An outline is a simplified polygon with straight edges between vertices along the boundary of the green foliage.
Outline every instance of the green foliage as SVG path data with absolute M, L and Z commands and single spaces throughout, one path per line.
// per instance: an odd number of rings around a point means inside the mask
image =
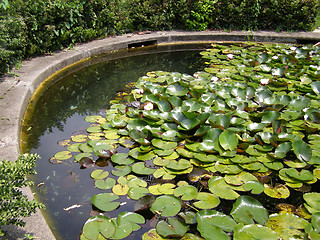
M 25 1 L 17 0 L 10 1 L 0 0 L 0 7 L 1 25 L 0 32 L 0 39 L 5 39 L 0 44 L 0 74 L 6 72 L 18 62 L 27 57 L 46 53 L 58 50 L 80 42 L 84 42 L 114 34 L 148 30 L 152 31 L 159 30 L 171 30 L 175 29 L 194 30 L 218 29 L 237 30 L 313 30 L 315 20 L 319 5 L 317 0 L 249 0 L 245 1 L 237 0 L 199 0 L 195 1 L 187 0 L 117 0 L 113 1 L 101 0 L 86 1 L 82 0 L 73 0 L 69 1 L 63 0 L 29 0 Z
M 12 224 L 19 226 L 24 226 L 25 224 L 21 218 L 22 217 L 28 217 L 35 212 L 37 208 L 43 208 L 44 206 L 38 203 L 34 200 L 29 201 L 27 196 L 23 195 L 20 189 L 22 187 L 28 186 L 32 184 L 32 182 L 25 179 L 26 175 L 35 174 L 35 162 L 39 155 L 31 154 L 25 154 L 19 156 L 17 160 L 13 162 L 4 160 L 0 162 L 0 190 L 1 194 L 0 203 L 0 226 Z M 0 231 L 1 234 L 1 228 Z

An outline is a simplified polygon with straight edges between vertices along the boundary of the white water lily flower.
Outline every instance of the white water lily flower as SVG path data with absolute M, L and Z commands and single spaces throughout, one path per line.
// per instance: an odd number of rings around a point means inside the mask
M 211 78 L 212 83 L 213 82 L 216 82 L 220 79 L 218 77 L 214 76 Z
M 269 79 L 265 78 L 261 79 L 260 78 L 260 83 L 263 85 L 265 85 L 269 83 Z
M 276 60 L 279 59 L 279 56 L 276 55 L 271 58 Z
M 291 47 L 290 50 L 295 51 L 297 48 L 298 47 Z
M 232 54 L 227 54 L 227 58 L 229 59 L 233 59 L 234 57 L 234 55 Z
M 144 92 L 144 90 L 142 89 L 136 89 L 135 93 L 136 92 L 138 94 L 143 94 Z
M 152 110 L 153 108 L 153 104 L 150 102 L 146 103 L 144 106 L 144 110 Z

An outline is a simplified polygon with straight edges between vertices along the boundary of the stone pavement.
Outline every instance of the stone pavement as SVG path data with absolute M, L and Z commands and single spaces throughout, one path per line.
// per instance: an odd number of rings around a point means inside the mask
M 0 159 L 15 160 L 19 154 L 20 130 L 22 119 L 28 103 L 32 95 L 40 84 L 46 79 L 57 71 L 62 69 L 76 62 L 95 55 L 126 48 L 154 44 L 194 42 L 240 41 L 276 42 L 281 43 L 315 44 L 320 41 L 320 32 L 303 32 L 281 33 L 262 31 L 234 31 L 230 32 L 216 31 L 190 32 L 182 31 L 172 31 L 168 32 L 144 32 L 136 34 L 129 34 L 115 37 L 111 37 L 75 46 L 74 49 L 58 52 L 51 55 L 38 57 L 28 61 L 24 61 L 20 69 L 13 69 L 14 75 L 7 76 L 0 80 Z M 12 226 L 7 227 L 9 234 L 5 239 L 11 240 L 22 239 L 25 233 L 29 233 L 41 240 L 51 240 L 58 239 L 52 233 L 40 211 L 25 220 L 28 224 L 23 229 Z M 23 192 L 31 198 L 34 198 L 30 188 L 24 188 Z

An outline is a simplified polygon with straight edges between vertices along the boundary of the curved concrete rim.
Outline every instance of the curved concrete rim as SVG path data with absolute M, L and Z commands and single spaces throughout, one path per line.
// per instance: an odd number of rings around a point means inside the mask
M 115 37 L 110 37 L 75 46 L 72 50 L 61 51 L 51 55 L 38 57 L 28 61 L 24 61 L 20 69 L 13 69 L 14 75 L 6 76 L 0 81 L 0 159 L 15 161 L 20 152 L 20 130 L 22 119 L 31 96 L 42 82 L 56 72 L 72 64 L 89 57 L 115 50 L 125 49 L 134 46 L 168 43 L 199 42 L 234 41 L 278 42 L 276 43 L 290 43 L 297 44 L 316 43 L 320 41 L 320 33 L 316 32 L 295 32 L 291 33 L 260 31 L 234 31 L 230 32 L 216 31 L 193 32 L 181 31 L 168 31 L 164 32 L 145 32 L 138 34 L 128 34 Z M 8 236 L 2 239 L 22 239 L 26 233 L 31 234 L 38 239 L 52 240 L 56 239 L 46 222 L 40 211 L 25 220 L 27 224 L 24 228 L 19 228 L 12 226 L 7 226 Z M 31 198 L 34 198 L 30 188 L 24 188 L 23 192 Z

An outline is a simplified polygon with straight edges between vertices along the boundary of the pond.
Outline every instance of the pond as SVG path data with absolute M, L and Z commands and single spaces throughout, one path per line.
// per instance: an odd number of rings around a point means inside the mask
M 99 190 L 92 188 L 91 170 L 81 169 L 79 164 L 69 161 L 62 164 L 52 164 L 48 161 L 55 153 L 65 149 L 57 143 L 63 139 L 67 139 L 75 132 L 84 132 L 90 124 L 84 120 L 87 115 L 105 114 L 105 110 L 110 106 L 110 101 L 116 97 L 117 92 L 121 92 L 126 84 L 137 81 L 140 77 L 153 70 L 177 71 L 191 74 L 203 68 L 203 61 L 198 51 L 211 47 L 209 44 L 187 44 L 177 46 L 169 45 L 165 46 L 149 47 L 138 49 L 122 50 L 104 55 L 93 57 L 54 76 L 30 102 L 23 125 L 23 141 L 22 148 L 24 152 L 32 152 L 37 153 L 42 157 L 37 162 L 37 174 L 34 179 L 37 188 L 34 189 L 39 200 L 46 204 L 45 214 L 50 225 L 58 239 L 76 239 L 92 209 L 90 200 L 91 196 L 99 192 Z M 81 207 L 65 211 L 65 209 L 76 204 L 81 204 Z M 123 203 L 129 200 L 123 199 Z
M 118 59 L 95 65 L 66 74 L 70 79 L 68 85 L 60 85 L 63 81 L 59 81 L 44 91 L 39 99 L 46 98 L 44 102 L 32 100 L 24 122 L 25 149 L 38 152 L 43 158 L 38 164 L 39 175 L 36 180 L 38 196 L 48 205 L 48 210 L 62 239 L 75 238 L 81 231 L 80 240 L 119 239 L 141 239 L 146 240 L 178 238 L 182 240 L 249 239 L 320 239 L 320 196 L 319 189 L 320 169 L 320 51 L 318 47 L 245 42 L 213 44 L 203 51 L 181 51 L 151 55 L 146 54 L 123 58 L 124 63 L 119 64 Z M 105 64 L 102 71 L 96 70 L 99 64 Z M 144 69 L 137 72 L 140 61 Z M 91 82 L 82 81 L 85 75 Z M 62 95 L 63 91 L 67 96 L 65 101 Z M 41 129 L 41 123 L 47 124 Z

